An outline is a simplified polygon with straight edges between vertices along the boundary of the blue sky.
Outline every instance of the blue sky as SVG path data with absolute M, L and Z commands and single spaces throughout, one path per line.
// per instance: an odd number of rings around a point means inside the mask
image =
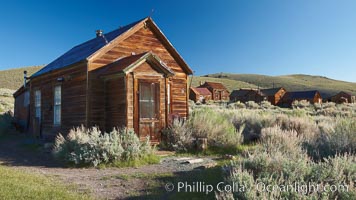
M 187 62 L 198 75 L 222 72 L 275 75 L 296 74 L 308 74 L 325 76 L 336 79 L 356 82 L 356 1 L 350 0 L 271 0 L 197 1 L 190 0 L 170 1 L 166 0 L 128 1 L 98 1 L 64 1 L 55 0 L 51 1 L 14 1 L 1 1 L 0 12 L 0 70 L 17 67 L 47 64 L 72 47 L 94 37 L 96 29 L 102 29 L 107 32 L 129 23 L 150 15 L 152 8 L 154 9 L 153 18 L 158 25 Z

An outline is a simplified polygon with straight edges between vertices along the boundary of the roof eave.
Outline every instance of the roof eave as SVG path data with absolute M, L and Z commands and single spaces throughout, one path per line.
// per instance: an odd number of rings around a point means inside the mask
M 56 69 L 52 70 L 49 71 L 38 75 L 35 74 L 46 67 L 46 66 L 41 69 L 32 75 L 30 76 L 30 80 L 31 79 L 45 75 L 48 75 L 46 74 L 50 73 L 60 70 L 75 66 L 75 65 L 84 64 L 82 63 L 87 63 L 88 61 L 87 59 L 83 59 L 79 61 L 74 63 L 61 68 Z
M 191 69 L 187 63 L 179 53 L 174 47 L 172 44 L 160 29 L 152 19 L 153 18 L 149 17 L 146 20 L 146 22 L 150 22 L 153 26 L 153 27 L 162 37 L 162 38 L 167 45 L 172 49 L 174 54 L 176 54 L 176 56 L 181 62 L 184 66 L 186 73 L 190 75 L 193 74 L 193 70 Z
M 161 71 L 162 70 L 166 72 L 164 74 L 168 77 L 174 76 L 176 74 L 171 70 L 170 70 L 160 58 L 151 52 L 149 52 L 145 54 L 140 58 L 131 64 L 122 71 L 126 74 L 130 72 L 136 67 L 140 64 L 147 61 L 148 62 L 152 62 L 160 66 Z

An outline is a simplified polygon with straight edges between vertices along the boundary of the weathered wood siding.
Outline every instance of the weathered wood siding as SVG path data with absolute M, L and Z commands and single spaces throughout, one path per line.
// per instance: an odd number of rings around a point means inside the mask
M 105 97 L 105 123 L 106 131 L 111 131 L 113 127 L 125 127 L 126 125 L 126 94 L 125 81 L 125 77 L 120 77 L 116 78 L 105 81 L 105 96 L 103 96 L 102 95 L 103 100 L 104 98 Z
M 329 99 L 333 102 L 338 103 L 355 103 L 354 101 L 355 97 L 351 95 L 344 92 L 340 92 L 334 96 L 333 96 Z
M 286 92 L 286 90 L 282 89 L 278 91 L 274 96 L 273 101 L 271 101 L 271 104 L 274 105 L 278 105 L 285 94 Z
M 146 28 L 142 28 L 127 38 L 116 45 L 111 49 L 101 56 L 91 61 L 89 68 L 89 78 L 91 75 L 90 71 L 94 70 L 112 62 L 121 57 L 130 56 L 133 52 L 137 54 L 149 51 L 151 51 L 159 57 L 163 61 L 175 72 L 175 76 L 172 78 L 171 85 L 171 89 L 172 101 L 171 103 L 172 113 L 176 113 L 183 117 L 186 117 L 188 113 L 188 109 L 187 102 L 188 98 L 187 93 L 187 75 L 182 68 L 165 47 L 162 42 L 151 30 L 148 25 Z M 91 91 L 90 96 L 94 95 L 92 89 L 92 82 L 90 77 L 89 79 L 89 91 Z M 132 77 L 127 77 L 127 87 L 130 87 Z M 94 103 L 90 102 L 90 107 Z
M 86 125 L 86 109 L 87 73 L 87 67 L 86 63 L 82 63 L 69 67 L 36 77 L 31 80 L 30 109 L 31 107 L 30 116 L 30 126 L 34 125 L 35 115 L 35 94 L 34 96 L 35 90 L 39 89 L 41 92 L 41 98 L 42 132 L 45 137 L 53 138 L 58 132 L 60 132 L 65 135 L 72 127 L 81 125 L 82 124 Z M 61 122 L 60 126 L 54 126 L 53 121 L 54 115 L 53 111 L 54 101 L 54 87 L 57 85 L 61 85 Z M 65 78 L 63 82 L 58 82 L 56 79 L 61 77 Z
M 139 116 L 138 115 L 138 103 L 137 105 L 138 94 L 134 91 L 137 90 L 139 80 L 155 80 L 159 81 L 160 89 L 159 106 L 160 120 L 159 118 L 160 124 L 158 125 L 162 128 L 165 127 L 166 121 L 166 93 L 165 80 L 161 74 L 154 69 L 147 63 L 145 62 L 138 67 L 131 73 L 127 75 L 127 111 L 128 109 L 127 116 L 127 128 L 135 128 L 136 132 L 140 132 L 137 129 L 139 128 L 138 121 L 133 120 L 138 120 Z
M 24 103 L 25 95 L 26 91 L 21 92 L 19 95 L 15 97 L 14 115 L 14 116 L 18 123 L 23 126 L 27 126 L 29 114 L 29 105 L 25 105 Z M 22 127 L 25 128 L 27 127 Z
M 313 101 L 312 99 L 312 103 L 322 103 L 322 98 L 319 92 L 318 91 L 315 95 Z
M 273 95 L 267 97 L 269 102 L 273 105 L 279 105 L 277 104 L 281 103 L 281 101 L 286 92 L 286 90 L 282 88 L 283 89 L 281 89 Z
M 229 101 L 229 97 L 230 93 L 226 90 L 218 89 L 211 88 L 209 89 L 212 93 L 212 100 L 217 101 Z
M 105 107 L 106 99 L 105 95 L 106 95 L 105 90 L 106 86 L 105 85 L 105 81 L 99 77 L 98 76 L 95 71 L 91 71 L 93 72 L 88 73 L 88 120 L 88 126 L 99 126 L 99 128 L 104 129 L 106 128 L 105 121 L 106 114 L 105 113 Z M 88 67 L 89 69 L 90 65 L 88 62 Z

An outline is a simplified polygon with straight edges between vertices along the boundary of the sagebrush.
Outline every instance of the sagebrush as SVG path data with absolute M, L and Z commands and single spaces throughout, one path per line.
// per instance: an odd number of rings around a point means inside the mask
M 82 126 L 72 129 L 66 137 L 63 137 L 60 133 L 56 138 L 53 153 L 55 157 L 67 163 L 79 166 L 97 166 L 101 164 L 108 164 L 118 162 L 132 161 L 153 154 L 154 149 L 150 146 L 149 139 L 143 142 L 141 142 L 133 130 L 123 128 L 121 129 L 114 129 L 109 133 L 102 132 L 96 127 L 87 129 Z

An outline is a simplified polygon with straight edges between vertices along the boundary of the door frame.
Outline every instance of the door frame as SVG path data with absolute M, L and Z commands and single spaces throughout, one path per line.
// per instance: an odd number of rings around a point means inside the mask
M 165 96 L 166 96 L 166 92 L 165 87 L 161 87 L 162 83 L 165 79 L 161 76 L 134 76 L 133 79 L 134 80 L 133 103 L 134 114 L 133 121 L 134 129 L 139 138 L 141 137 L 140 132 L 140 114 L 139 98 L 140 100 L 139 93 L 139 86 L 140 82 L 158 83 L 159 87 L 158 108 L 158 115 L 159 113 L 158 122 L 159 128 L 162 129 L 163 120 L 166 120 L 162 118 L 162 112 L 161 103 L 162 105 L 161 98 L 161 94 L 163 90 Z M 160 134 L 156 132 L 158 140 L 162 139 L 161 138 Z M 165 115 L 166 117 L 166 112 Z

